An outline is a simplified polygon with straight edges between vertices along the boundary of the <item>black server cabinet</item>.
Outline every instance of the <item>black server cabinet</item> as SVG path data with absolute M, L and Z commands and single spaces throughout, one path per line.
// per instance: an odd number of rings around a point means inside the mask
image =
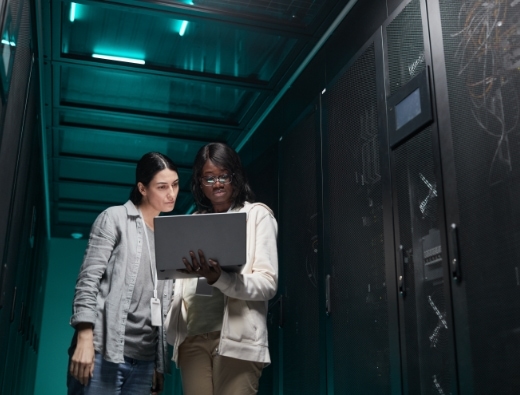
M 284 287 L 283 294 L 284 327 L 281 340 L 283 393 L 314 394 L 520 394 L 520 144 L 520 1 L 405 0 L 321 94 L 317 111 L 303 117 L 281 143 L 281 261 Z M 312 255 L 314 234 L 318 234 L 318 256 Z M 309 257 L 316 259 L 317 269 L 309 269 Z M 315 135 L 322 138 L 316 147 Z M 319 166 L 316 175 L 316 148 Z M 311 221 L 315 212 L 318 223 Z
M 450 250 L 448 270 L 452 285 L 453 303 L 461 394 L 520 394 L 520 217 L 520 5 L 518 1 L 455 1 L 441 0 L 428 2 L 431 23 L 436 34 L 431 36 L 438 78 L 437 99 L 439 114 L 446 199 L 446 213 Z
M 386 272 L 388 261 L 392 262 L 392 257 L 385 256 L 385 243 L 379 126 L 378 75 L 378 49 L 381 45 L 380 31 L 359 52 L 335 81 L 330 84 L 322 94 L 321 98 L 323 142 L 323 167 L 324 259 L 327 263 L 328 275 L 325 279 L 329 303 L 330 316 L 329 325 L 330 341 L 328 345 L 328 394 L 391 393 L 390 361 L 389 308 Z
M 317 112 L 314 105 L 303 115 L 280 141 L 280 221 L 279 247 L 280 261 L 280 293 L 282 297 L 277 307 L 282 312 L 282 339 L 281 343 L 282 355 L 282 394 L 316 395 L 324 392 L 324 383 L 320 376 L 326 370 L 319 357 L 323 336 L 320 337 L 320 321 L 319 296 L 318 292 L 321 287 L 318 271 L 318 248 L 317 164 L 316 158 L 317 140 Z
M 453 339 L 453 322 L 451 313 L 449 277 L 446 272 L 446 240 L 442 180 L 438 142 L 438 126 L 433 98 L 435 94 L 431 69 L 432 60 L 429 42 L 429 29 L 426 2 L 418 0 L 412 0 L 403 3 L 387 21 L 383 27 L 386 67 L 387 127 L 393 201 L 395 248 L 397 283 L 399 295 L 399 311 L 403 393 L 412 394 L 453 394 L 457 392 L 456 367 Z

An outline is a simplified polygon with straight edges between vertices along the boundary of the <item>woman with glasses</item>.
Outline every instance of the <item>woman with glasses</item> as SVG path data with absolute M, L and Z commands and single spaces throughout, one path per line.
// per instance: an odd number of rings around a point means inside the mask
M 167 156 L 156 152 L 144 154 L 137 164 L 135 183 L 129 199 L 124 205 L 110 207 L 98 216 L 92 227 L 88 245 L 76 284 L 72 315 L 70 323 L 76 331 L 69 352 L 70 358 L 68 380 L 68 395 L 96 395 L 119 394 L 146 395 L 161 393 L 163 385 L 163 373 L 168 369 L 166 336 L 163 329 L 162 315 L 167 311 L 173 289 L 172 281 L 158 281 L 155 266 L 153 218 L 163 212 L 172 212 L 179 190 L 179 179 L 176 166 Z
M 247 260 L 240 273 L 231 273 L 223 270 L 218 262 L 205 256 L 203 251 L 188 251 L 184 262 L 187 272 L 195 274 L 214 288 L 211 296 L 196 295 L 197 278 L 176 280 L 173 301 L 166 320 L 168 342 L 174 346 L 174 360 L 181 372 L 184 395 L 243 395 L 256 394 L 263 367 L 270 362 L 267 338 L 266 318 L 268 302 L 276 294 L 278 274 L 277 245 L 277 223 L 271 210 L 265 204 L 253 203 L 254 197 L 238 155 L 233 149 L 223 143 L 210 143 L 200 149 L 195 158 L 192 180 L 192 190 L 199 213 L 247 212 Z

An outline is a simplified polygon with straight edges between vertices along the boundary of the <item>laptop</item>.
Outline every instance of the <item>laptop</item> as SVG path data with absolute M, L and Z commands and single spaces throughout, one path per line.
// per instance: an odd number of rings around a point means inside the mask
M 206 260 L 211 259 L 218 261 L 224 271 L 240 271 L 246 260 L 246 213 L 229 212 L 208 214 L 161 216 L 154 218 L 155 255 L 158 279 L 198 278 L 197 274 L 182 273 L 186 268 L 182 260 L 183 256 L 191 263 L 189 252 L 194 251 L 198 259 L 198 249 L 203 250 Z

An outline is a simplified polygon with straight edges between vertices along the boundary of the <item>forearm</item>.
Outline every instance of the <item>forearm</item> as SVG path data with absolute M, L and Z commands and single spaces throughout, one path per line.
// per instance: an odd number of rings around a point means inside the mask
M 93 342 L 93 326 L 89 323 L 78 323 L 76 326 L 77 337 L 75 350 L 71 358 L 69 369 L 71 375 L 82 384 L 86 385 L 92 376 L 94 363 L 95 352 Z
M 94 336 L 93 333 L 93 324 L 86 322 L 83 322 L 76 324 L 75 329 L 77 333 L 77 345 L 84 346 L 93 347 Z
M 278 273 L 278 267 L 277 244 L 276 238 L 277 230 L 275 221 L 272 217 L 266 216 L 256 226 L 252 249 L 249 255 L 253 257 L 253 261 L 245 266 L 250 266 L 249 272 L 241 273 L 229 273 L 223 272 L 218 280 L 212 285 L 218 288 L 227 296 L 239 299 L 246 300 L 267 301 L 274 297 L 277 291 Z
M 275 296 L 277 289 L 277 282 L 275 276 L 271 273 L 259 273 L 247 274 L 229 273 L 223 272 L 221 276 L 213 286 L 217 287 L 225 295 L 237 299 L 255 301 L 267 301 L 271 299 Z

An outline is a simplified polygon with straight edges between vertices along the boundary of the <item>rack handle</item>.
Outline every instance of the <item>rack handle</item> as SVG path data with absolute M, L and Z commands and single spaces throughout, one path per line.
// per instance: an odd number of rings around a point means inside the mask
M 453 256 L 451 263 L 451 268 L 452 279 L 457 282 L 461 281 L 460 263 L 459 245 L 458 228 L 456 224 L 452 223 L 450 227 L 451 239 L 452 246 Z
M 402 297 L 406 297 L 406 287 L 404 270 L 405 264 L 404 259 L 405 261 L 405 254 L 403 245 L 399 245 L 399 253 L 400 269 L 398 285 L 399 292 Z
M 325 305 L 326 310 L 325 311 L 327 316 L 329 316 L 331 313 L 331 309 L 330 290 L 330 284 L 331 276 L 328 274 L 325 279 L 325 290 L 326 294 L 325 297 L 325 301 L 326 307 Z
M 283 300 L 283 295 L 281 295 L 279 301 L 280 306 L 279 309 L 279 328 L 283 328 L 284 320 Z

